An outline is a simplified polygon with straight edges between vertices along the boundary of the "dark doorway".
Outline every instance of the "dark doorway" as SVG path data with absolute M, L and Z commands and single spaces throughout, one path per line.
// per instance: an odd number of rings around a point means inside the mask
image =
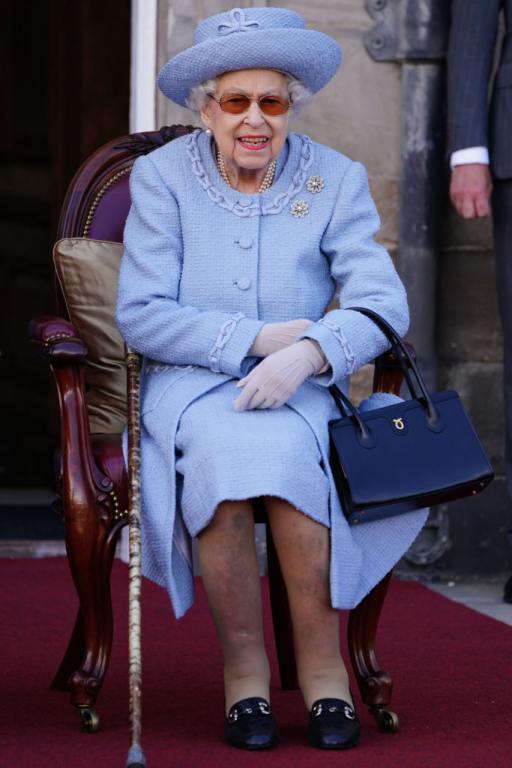
M 0 80 L 0 313 L 0 399 L 2 415 L 0 454 L 0 537 L 10 536 L 7 511 L 11 490 L 53 487 L 53 461 L 58 438 L 54 387 L 44 366 L 31 358 L 26 329 L 30 317 L 55 312 L 51 254 L 60 207 L 69 181 L 85 157 L 104 142 L 129 131 L 130 0 L 70 2 L 66 0 L 6 0 L 0 6 L 0 61 L 3 76 Z M 31 537 L 30 524 L 23 538 Z M 19 537 L 19 509 L 16 528 Z

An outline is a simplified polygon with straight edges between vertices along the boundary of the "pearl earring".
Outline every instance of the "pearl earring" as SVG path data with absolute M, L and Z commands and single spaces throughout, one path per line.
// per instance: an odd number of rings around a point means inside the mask
M 208 127 L 205 131 L 205 132 L 209 137 L 212 133 L 212 132 Z

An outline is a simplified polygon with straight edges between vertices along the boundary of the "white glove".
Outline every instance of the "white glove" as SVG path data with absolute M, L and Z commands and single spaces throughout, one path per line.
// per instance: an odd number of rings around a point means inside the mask
M 289 321 L 280 323 L 266 323 L 256 337 L 248 353 L 250 355 L 261 357 L 266 357 L 276 351 L 283 349 L 296 341 L 297 337 L 303 333 L 310 326 L 314 324 L 311 320 L 303 319 Z
M 309 339 L 303 339 L 267 356 L 246 376 L 237 383 L 236 387 L 243 387 L 242 393 L 234 402 L 233 406 L 236 411 L 259 408 L 264 409 L 275 409 L 283 405 L 308 377 L 318 373 L 325 365 L 327 361 L 317 342 Z

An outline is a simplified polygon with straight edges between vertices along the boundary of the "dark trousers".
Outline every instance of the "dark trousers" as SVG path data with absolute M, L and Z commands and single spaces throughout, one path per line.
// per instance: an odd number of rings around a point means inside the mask
M 512 179 L 502 181 L 495 181 L 492 201 L 493 215 L 494 246 L 496 263 L 497 292 L 504 339 L 504 383 L 506 454 L 506 478 L 509 497 L 512 499 Z

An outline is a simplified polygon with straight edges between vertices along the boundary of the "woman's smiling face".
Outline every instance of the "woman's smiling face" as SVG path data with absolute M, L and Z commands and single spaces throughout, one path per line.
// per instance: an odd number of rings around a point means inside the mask
M 217 89 L 213 98 L 209 98 L 201 113 L 204 124 L 211 130 L 228 169 L 246 176 L 253 172 L 257 177 L 281 151 L 288 134 L 289 110 L 280 115 L 270 116 L 261 111 L 258 101 L 262 96 L 275 96 L 287 102 L 289 99 L 286 76 L 273 70 L 251 69 L 225 73 L 217 78 Z M 223 97 L 239 94 L 247 96 L 251 99 L 249 108 L 240 114 L 233 114 L 223 111 L 217 101 Z

